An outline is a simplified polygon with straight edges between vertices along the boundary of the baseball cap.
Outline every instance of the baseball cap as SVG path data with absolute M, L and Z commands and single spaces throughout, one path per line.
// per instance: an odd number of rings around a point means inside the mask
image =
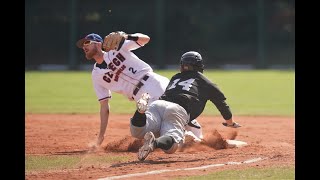
M 81 48 L 83 47 L 83 43 L 88 40 L 99 42 L 103 42 L 103 40 L 100 35 L 93 33 L 86 35 L 85 37 L 77 41 L 76 46 L 77 44 L 77 47 Z

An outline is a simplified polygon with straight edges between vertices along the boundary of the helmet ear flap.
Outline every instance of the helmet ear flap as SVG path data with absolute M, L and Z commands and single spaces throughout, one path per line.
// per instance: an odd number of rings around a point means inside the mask
M 202 67 L 196 67 L 196 71 L 198 71 L 202 73 L 203 73 L 204 68 Z
M 204 70 L 203 66 L 192 66 L 192 68 L 195 72 L 196 71 L 203 73 L 203 69 Z

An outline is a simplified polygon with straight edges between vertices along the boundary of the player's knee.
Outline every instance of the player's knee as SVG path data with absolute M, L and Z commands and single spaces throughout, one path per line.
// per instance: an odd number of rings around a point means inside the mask
M 170 136 L 161 136 L 163 137 L 159 137 L 156 141 L 156 144 L 157 148 L 161 148 L 165 153 L 171 154 L 175 152 L 178 148 L 178 144 L 174 142 L 176 141 Z
M 175 153 L 179 146 L 179 144 L 174 142 L 171 147 L 172 148 L 170 148 L 167 150 L 163 150 L 164 152 L 168 154 L 172 154 Z

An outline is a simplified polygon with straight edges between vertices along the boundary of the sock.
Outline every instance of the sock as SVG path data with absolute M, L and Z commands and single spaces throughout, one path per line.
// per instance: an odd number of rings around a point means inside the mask
M 134 115 L 131 119 L 132 126 L 133 125 L 138 127 L 142 127 L 145 126 L 146 122 L 146 117 L 145 113 L 142 114 L 137 111 L 136 111 Z
M 174 143 L 174 139 L 170 136 L 162 136 L 158 138 L 157 138 L 155 142 L 156 146 L 156 148 L 160 148 L 165 150 L 169 150 L 172 146 Z

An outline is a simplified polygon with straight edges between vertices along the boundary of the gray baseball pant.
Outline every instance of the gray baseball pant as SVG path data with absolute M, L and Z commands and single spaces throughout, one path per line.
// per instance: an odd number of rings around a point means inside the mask
M 159 137 L 165 135 L 173 137 L 176 143 L 179 143 L 184 140 L 185 127 L 189 121 L 190 117 L 187 113 L 185 109 L 178 104 L 162 100 L 156 100 L 150 104 L 146 112 L 145 111 L 146 117 L 146 125 L 142 127 L 133 126 L 130 121 L 130 127 L 131 135 L 136 138 L 143 139 L 145 134 L 150 131 L 154 133 L 155 137 Z

